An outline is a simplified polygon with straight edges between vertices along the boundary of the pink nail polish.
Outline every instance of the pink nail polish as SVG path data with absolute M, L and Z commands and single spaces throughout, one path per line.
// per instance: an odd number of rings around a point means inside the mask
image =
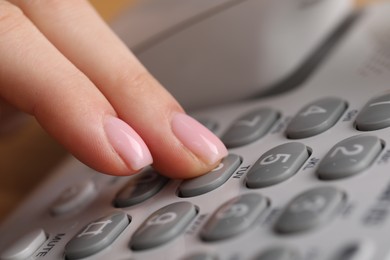
M 200 157 L 204 161 L 210 164 L 214 164 L 228 154 L 227 150 L 223 143 L 214 134 L 201 124 L 197 121 L 191 117 L 185 114 L 178 113 L 173 116 L 172 123 L 172 129 L 177 138 L 190 150 L 196 155 Z
M 148 148 L 144 142 L 136 132 L 127 124 L 123 121 L 117 118 L 110 116 L 105 119 L 104 126 L 105 131 L 109 141 L 114 149 L 122 159 L 131 169 L 135 170 L 139 170 L 146 166 L 151 164 L 153 160 Z

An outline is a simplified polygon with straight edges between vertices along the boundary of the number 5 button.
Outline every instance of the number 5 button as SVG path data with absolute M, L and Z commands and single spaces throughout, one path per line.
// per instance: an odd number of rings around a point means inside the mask
M 291 142 L 276 147 L 270 150 L 260 157 L 258 160 L 250 170 L 246 178 L 246 185 L 250 188 L 260 188 L 273 185 L 283 181 L 293 176 L 308 158 L 309 154 L 307 148 L 304 144 L 296 142 Z
M 327 154 L 320 164 L 317 173 L 320 179 L 329 180 L 339 179 L 357 174 L 370 166 L 382 149 L 381 141 L 378 137 L 369 135 L 359 135 L 344 140 L 335 145 Z

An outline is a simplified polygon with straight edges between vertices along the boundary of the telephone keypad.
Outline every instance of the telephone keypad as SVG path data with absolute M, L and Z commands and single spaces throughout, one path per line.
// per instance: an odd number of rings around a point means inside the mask
M 264 216 L 276 214 L 274 218 L 270 218 L 270 232 L 278 237 L 313 232 L 322 225 L 330 224 L 347 203 L 348 193 L 335 186 L 321 186 L 310 189 L 304 189 L 289 202 L 276 211 L 274 203 L 276 197 L 262 195 L 263 191 L 283 183 L 287 184 L 287 180 L 302 177 L 301 170 L 312 154 L 317 152 L 318 146 L 309 147 L 304 140 L 297 142 L 290 142 L 285 138 L 283 142 L 262 153 L 251 163 L 243 165 L 244 156 L 231 153 L 211 172 L 202 176 L 179 182 L 175 191 L 169 190 L 174 181 L 160 175 L 152 168 L 147 168 L 141 173 L 132 177 L 122 186 L 117 189 L 111 199 L 113 206 L 120 210 L 90 223 L 83 228 L 66 245 L 64 251 L 67 260 L 74 260 L 95 255 L 114 244 L 119 235 L 132 225 L 132 210 L 141 206 L 151 198 L 160 195 L 164 198 L 173 195 L 176 201 L 156 210 L 148 217 L 139 218 L 132 235 L 127 234 L 127 249 L 134 253 L 158 250 L 165 245 L 174 244 L 175 239 L 192 236 L 205 246 L 211 246 L 215 243 L 231 242 L 254 229 L 258 232 L 263 232 L 258 221 Z M 338 180 L 363 172 L 369 168 L 384 148 L 385 142 L 375 135 L 361 134 L 344 139 L 327 149 L 324 157 L 316 165 L 311 177 L 321 184 L 323 180 Z M 266 108 L 252 111 L 234 122 L 224 136 L 224 141 L 232 147 L 242 149 L 264 135 L 281 116 L 277 110 Z M 309 115 L 321 115 L 319 120 L 310 120 L 306 122 L 305 129 L 318 129 L 307 134 L 298 134 L 299 138 L 315 135 L 335 126 L 348 105 L 344 99 L 326 98 L 311 103 L 299 112 Z M 50 211 L 58 219 L 74 208 L 84 207 L 86 202 L 98 195 L 95 183 L 90 178 L 77 184 L 51 204 Z M 293 247 L 276 243 L 260 252 L 254 252 L 250 259 L 271 260 L 302 260 L 302 254 Z M 226 192 L 225 184 L 232 186 L 233 182 L 241 187 L 236 197 L 223 199 L 214 205 L 213 194 L 217 197 Z M 187 254 L 183 259 L 218 259 L 218 252 L 200 251 Z M 209 199 L 214 208 L 205 214 L 202 207 L 195 203 L 204 198 Z M 294 136 L 291 130 L 305 132 L 294 127 L 294 118 L 286 131 L 288 137 Z M 360 246 L 356 253 L 348 249 L 336 253 L 343 259 L 349 253 L 360 254 Z M 211 129 L 217 130 L 217 121 L 205 120 Z M 236 142 L 239 138 L 233 137 L 244 134 L 250 136 Z M 260 127 L 260 131 L 245 129 L 253 127 Z M 190 228 L 195 228 L 189 235 L 185 234 Z M 355 123 L 359 126 L 361 121 L 358 116 Z M 193 222 L 197 222 L 198 227 L 193 227 Z M 366 113 L 363 108 L 360 117 Z M 284 135 L 283 131 L 274 133 Z
M 66 257 L 71 260 L 93 255 L 112 244 L 130 223 L 132 207 L 141 204 L 165 189 L 170 181 L 156 172 L 152 167 L 131 178 L 116 194 L 112 203 L 116 208 L 130 208 L 129 216 L 123 212 L 117 212 L 92 222 L 81 230 L 75 237 L 68 242 L 65 248 Z M 279 236 L 309 231 L 330 222 L 345 203 L 347 194 L 340 189 L 332 186 L 321 186 L 309 190 L 305 190 L 289 202 L 274 221 L 272 231 Z M 231 240 L 256 227 L 259 217 L 263 215 L 272 204 L 272 199 L 257 193 L 250 192 L 239 195 L 218 205 L 199 230 L 198 237 L 205 244 Z M 202 209 L 188 201 L 178 201 L 156 210 L 138 226 L 128 242 L 129 249 L 135 252 L 142 252 L 159 247 L 183 235 L 184 232 L 196 218 Z M 252 165 L 244 167 L 249 169 L 242 183 L 246 191 L 265 188 L 281 183 L 297 174 L 314 151 L 302 142 L 285 142 L 263 153 Z M 335 180 L 354 175 L 367 169 L 383 149 L 384 143 L 375 135 L 358 135 L 343 140 L 333 146 L 321 160 L 315 172 L 320 180 Z M 235 154 L 230 154 L 209 174 L 180 182 L 177 189 L 177 198 L 182 199 L 204 196 L 223 186 L 238 170 L 244 159 Z M 231 143 L 230 147 L 242 146 L 255 141 L 266 133 L 280 115 L 276 110 L 266 108 L 256 110 L 246 114 L 234 122 L 224 136 L 224 141 L 228 143 L 243 133 L 252 137 L 232 145 L 235 141 Z M 328 129 L 334 125 L 346 108 L 346 101 L 334 98 L 326 98 L 311 103 L 303 108 L 300 113 L 315 114 L 323 114 L 319 121 L 314 120 L 306 122 L 306 130 L 311 123 L 314 128 L 322 128 L 317 134 Z M 290 247 L 277 245 L 261 252 L 253 259 L 285 259 L 300 260 L 302 256 L 298 251 Z M 203 252 L 188 255 L 187 259 L 219 259 L 212 253 Z M 89 180 L 75 186 L 82 190 L 90 190 L 95 185 Z M 253 135 L 248 129 L 240 131 L 244 128 L 252 125 L 262 129 Z M 287 129 L 288 138 L 295 124 L 294 119 Z M 208 126 L 216 130 L 216 122 L 205 119 L 205 122 L 215 122 Z M 326 126 L 317 127 L 324 121 Z M 300 139 L 307 136 L 300 134 Z

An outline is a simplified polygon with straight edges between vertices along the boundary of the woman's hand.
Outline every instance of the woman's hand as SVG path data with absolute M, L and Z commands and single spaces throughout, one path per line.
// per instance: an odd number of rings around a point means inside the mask
M 154 79 L 127 48 L 112 32 L 96 13 L 86 0 L 0 0 L 0 95 L 1 103 L 6 103 L 35 116 L 44 129 L 52 135 L 80 160 L 96 170 L 115 175 L 126 175 L 134 173 L 153 162 L 153 166 L 162 173 L 173 178 L 189 178 L 205 173 L 214 167 L 227 154 L 227 150 L 219 139 L 196 121 L 185 114 L 183 110 L 170 94 Z

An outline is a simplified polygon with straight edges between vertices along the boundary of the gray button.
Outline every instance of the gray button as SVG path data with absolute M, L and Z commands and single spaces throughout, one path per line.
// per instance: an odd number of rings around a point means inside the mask
M 324 98 L 311 103 L 300 110 L 297 114 L 291 121 L 286 130 L 286 134 L 288 138 L 295 139 L 304 138 L 316 135 L 321 133 L 328 129 L 335 124 L 342 114 L 346 109 L 347 105 L 345 101 L 337 98 Z
M 134 205 L 142 202 L 146 200 L 154 195 L 160 191 L 168 181 L 168 179 L 160 175 L 154 170 L 150 168 L 144 172 L 133 177 L 119 192 L 114 200 L 114 205 L 117 207 L 126 207 Z
M 287 206 L 275 224 L 275 231 L 282 233 L 290 233 L 297 232 L 314 228 L 322 224 L 330 221 L 337 211 L 342 205 L 345 199 L 344 193 L 335 187 L 319 187 L 307 191 L 294 198 Z
M 384 128 L 390 126 L 390 93 L 382 96 L 371 99 L 364 107 L 358 115 L 355 122 L 358 130 L 365 131 L 371 131 Z
M 301 143 L 293 142 L 280 145 L 270 150 L 260 157 L 249 171 L 246 178 L 246 185 L 250 188 L 260 188 L 265 187 L 279 183 L 289 178 L 294 175 L 308 158 L 309 154 L 306 146 Z
M 94 183 L 90 179 L 82 182 L 68 188 L 64 190 L 51 206 L 51 213 L 54 215 L 60 215 L 68 213 L 76 210 L 80 210 L 84 206 L 85 206 L 94 199 L 97 194 L 96 188 Z
M 90 256 L 100 251 L 110 245 L 119 235 L 126 227 L 129 223 L 129 218 L 125 213 L 121 212 L 116 212 L 92 222 L 86 226 L 74 237 L 69 241 L 65 247 L 65 254 L 68 259 L 76 259 Z
M 338 179 L 354 175 L 362 171 L 371 165 L 374 159 L 375 159 L 382 149 L 381 141 L 378 137 L 366 135 L 360 135 L 358 136 L 354 136 L 344 140 L 335 145 L 327 154 L 318 167 L 317 173 L 320 179 L 329 180 Z
M 237 119 L 223 136 L 222 139 L 226 146 L 230 148 L 241 146 L 248 144 L 260 138 L 265 135 L 278 118 L 279 114 L 275 110 L 264 108 L 249 113 Z
M 179 189 L 180 196 L 185 197 L 190 197 L 200 195 L 208 192 L 217 188 L 227 181 L 229 178 L 239 166 L 241 161 L 238 155 L 230 154 L 222 160 L 222 162 L 215 169 L 208 173 L 204 175 L 191 179 L 183 181 L 180 186 Z
M 343 246 L 342 248 L 336 251 L 336 253 L 328 260 L 360 260 L 373 259 L 373 256 L 375 252 L 375 248 L 373 243 L 368 243 L 368 241 L 355 241 L 357 242 L 352 242 Z
M 147 218 L 134 234 L 131 240 L 131 248 L 135 250 L 140 250 L 152 248 L 168 242 L 178 236 L 189 224 L 195 217 L 197 213 L 195 206 L 188 202 L 177 202 L 164 207 L 157 211 Z
M 23 260 L 27 259 L 32 256 L 32 255 L 37 249 L 43 245 L 47 238 L 46 234 L 45 234 L 44 230 L 40 229 L 36 229 L 26 234 L 20 238 L 11 245 L 0 254 L 0 260 Z
M 215 260 L 219 259 L 215 256 L 208 253 L 197 253 L 190 255 L 182 259 L 183 260 Z
M 202 239 L 206 241 L 215 241 L 225 239 L 239 234 L 251 227 L 259 216 L 267 207 L 267 199 L 259 194 L 253 193 L 249 193 L 235 198 L 225 203 L 213 214 L 204 227 L 201 232 Z
M 263 252 L 258 256 L 253 259 L 255 260 L 298 260 L 302 259 L 299 253 L 295 250 L 291 248 L 285 247 L 275 247 L 273 248 L 267 249 L 267 250 Z

